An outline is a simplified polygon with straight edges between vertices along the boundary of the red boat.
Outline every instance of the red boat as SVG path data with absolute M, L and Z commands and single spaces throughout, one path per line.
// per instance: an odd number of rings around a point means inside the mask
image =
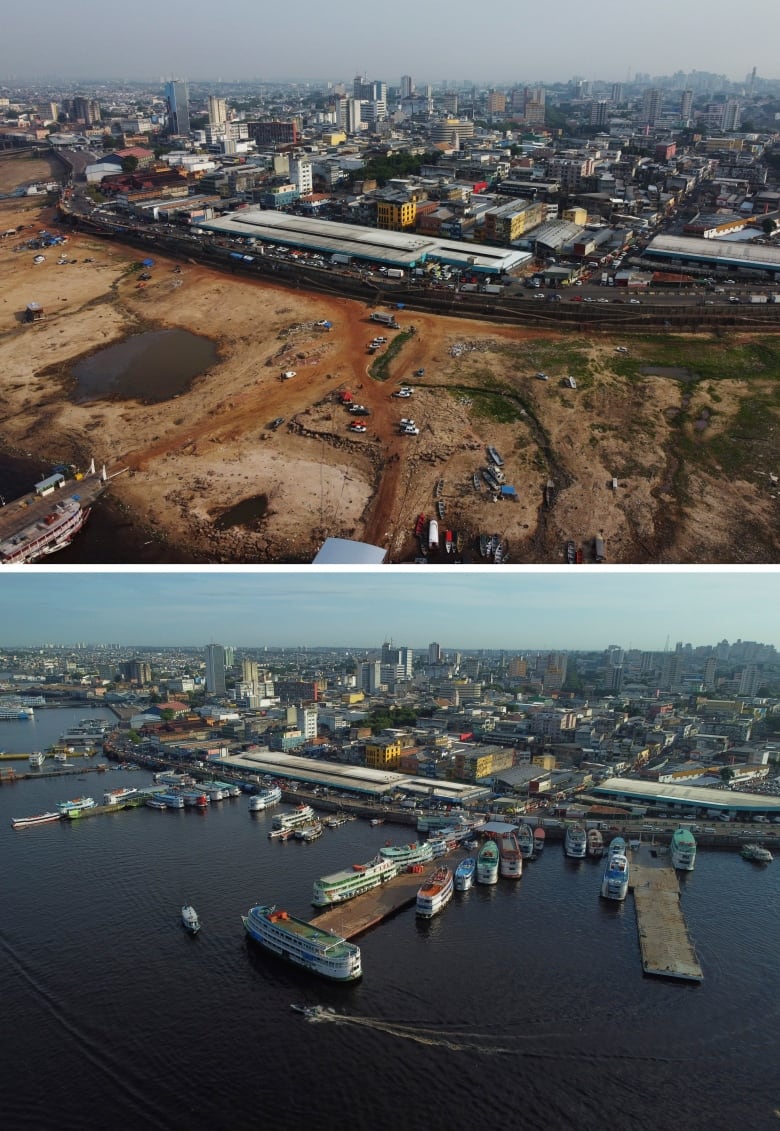
M 451 530 L 445 530 L 445 549 L 447 553 L 451 553 L 453 548 L 453 534 Z
M 417 537 L 421 534 L 425 527 L 427 520 L 427 516 L 421 512 L 417 517 L 414 530 L 414 533 Z

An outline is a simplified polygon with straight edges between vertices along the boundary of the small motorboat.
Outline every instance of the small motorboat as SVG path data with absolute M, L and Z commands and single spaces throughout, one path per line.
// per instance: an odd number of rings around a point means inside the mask
M 183 905 L 181 912 L 182 923 L 187 932 L 194 935 L 198 933 L 201 927 L 196 910 L 190 905 Z

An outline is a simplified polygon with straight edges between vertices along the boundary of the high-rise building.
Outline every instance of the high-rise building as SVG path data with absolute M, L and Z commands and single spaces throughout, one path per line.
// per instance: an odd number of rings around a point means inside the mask
M 756 696 L 759 683 L 759 671 L 756 666 L 750 664 L 745 666 L 741 673 L 738 694 L 741 696 L 754 697 Z
M 642 120 L 649 125 L 655 125 L 661 113 L 662 99 L 662 95 L 660 90 L 656 88 L 650 88 L 645 91 L 643 98 L 642 111 Z
M 260 679 L 259 672 L 259 666 L 257 662 L 249 659 L 243 659 L 242 663 L 241 678 L 243 682 L 251 685 L 254 693 L 256 693 Z
M 620 104 L 623 100 L 623 84 L 619 83 L 615 83 L 611 85 L 610 101 L 615 104 Z
M 428 662 L 432 664 L 439 663 L 441 660 L 441 648 L 438 642 L 431 642 L 428 647 Z
M 687 89 L 682 92 L 681 98 L 680 111 L 681 120 L 685 123 L 689 122 L 692 116 L 693 102 L 693 90 Z
M 411 97 L 413 89 L 412 77 L 408 75 L 401 76 L 400 85 L 400 92 L 401 98 L 407 98 Z
M 591 102 L 590 117 L 590 124 L 594 126 L 601 127 L 606 126 L 608 122 L 609 101 L 605 100 Z
M 208 116 L 210 125 L 220 125 L 226 123 L 227 119 L 227 103 L 225 98 L 209 96 L 208 101 Z
M 176 135 L 188 135 L 190 131 L 190 126 L 188 106 L 189 95 L 186 81 L 173 79 L 165 83 L 165 96 L 168 108 L 168 133 Z
M 736 99 L 728 99 L 723 110 L 722 127 L 724 131 L 735 131 L 740 128 L 741 116 L 741 105 Z
M 122 664 L 122 672 L 124 677 L 127 681 L 135 683 L 139 686 L 144 686 L 151 683 L 152 677 L 151 665 L 146 661 L 134 659 Z
M 308 159 L 299 159 L 290 160 L 290 182 L 294 184 L 301 196 L 311 194 L 313 186 L 312 162 Z
M 717 663 L 717 658 L 714 654 L 707 658 L 705 663 L 703 680 L 705 690 L 709 692 L 715 690 L 715 682 Z
M 206 667 L 206 689 L 208 693 L 217 696 L 222 696 L 226 695 L 225 670 L 225 650 L 221 645 L 211 644 L 206 647 L 205 653 Z
M 317 735 L 318 712 L 316 707 L 296 707 L 296 725 L 304 739 L 309 740 L 316 739 Z

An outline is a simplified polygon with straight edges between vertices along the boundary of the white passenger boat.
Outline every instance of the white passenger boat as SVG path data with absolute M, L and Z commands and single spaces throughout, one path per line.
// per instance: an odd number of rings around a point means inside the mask
M 262 811 L 282 800 L 282 791 L 280 787 L 275 786 L 261 790 L 250 798 L 249 805 L 250 812 Z
M 521 878 L 523 869 L 523 854 L 517 836 L 513 832 L 502 835 L 498 841 L 499 853 L 499 875 L 506 878 Z
M 430 918 L 439 913 L 452 898 L 454 887 L 453 872 L 449 867 L 443 866 L 436 869 L 432 876 L 423 883 L 418 891 L 416 901 L 416 914 L 421 917 Z
M 527 823 L 521 823 L 517 828 L 516 836 L 518 845 L 523 858 L 528 859 L 533 858 L 535 846 L 534 835 L 532 828 Z
M 306 804 L 297 805 L 294 810 L 284 813 L 276 814 L 273 819 L 274 828 L 281 829 L 290 828 L 294 828 L 308 823 L 315 818 L 315 812 L 312 807 Z
M 575 858 L 584 858 L 586 854 L 587 843 L 586 832 L 583 826 L 578 824 L 572 824 L 567 827 L 565 835 L 564 846 L 565 853 L 568 857 Z
M 380 855 L 385 859 L 392 861 L 397 867 L 399 871 L 418 864 L 423 864 L 433 859 L 433 853 L 429 842 L 416 842 L 407 845 L 397 846 L 388 845 L 380 849 Z
M 758 844 L 752 843 L 747 843 L 742 846 L 741 853 L 742 857 L 756 863 L 767 864 L 773 862 L 773 855 L 770 850 Z
M 314 881 L 312 904 L 316 906 L 328 906 L 334 903 L 343 902 L 372 889 L 394 878 L 398 872 L 397 864 L 379 854 L 365 864 L 356 864 L 349 868 L 322 877 Z
M 96 804 L 93 798 L 89 797 L 82 797 L 75 799 L 63 802 L 58 805 L 59 812 L 63 817 L 74 818 L 80 817 L 83 811 L 89 809 L 94 808 Z
M 181 913 L 182 924 L 187 931 L 192 934 L 197 934 L 201 927 L 197 913 L 191 905 L 183 905 Z
M 44 813 L 28 817 L 12 819 L 12 826 L 16 829 L 20 829 L 60 820 L 61 816 L 60 812 L 46 812 Z
M 336 935 L 313 924 L 296 918 L 273 905 L 258 905 L 251 908 L 242 919 L 247 934 L 261 946 L 287 961 L 330 979 L 343 982 L 356 980 L 362 976 L 361 953 L 359 947 Z

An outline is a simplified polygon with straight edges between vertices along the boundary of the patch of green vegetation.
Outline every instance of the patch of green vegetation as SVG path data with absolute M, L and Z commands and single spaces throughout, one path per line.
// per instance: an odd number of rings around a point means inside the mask
M 686 381 L 706 380 L 715 382 L 725 380 L 749 380 L 756 377 L 780 378 L 780 341 L 774 338 L 758 338 L 751 341 L 737 342 L 726 337 L 712 336 L 687 339 L 670 335 L 632 338 L 630 355 L 617 357 L 611 363 L 612 371 L 620 376 L 630 377 L 642 368 L 654 368 L 687 370 Z
M 753 395 L 743 398 L 736 414 L 729 422 L 724 431 L 709 439 L 705 439 L 695 446 L 717 463 L 726 475 L 749 478 L 763 462 L 774 467 L 780 430 L 780 385 L 770 392 L 762 395 Z
M 396 335 L 388 345 L 384 353 L 375 360 L 369 368 L 369 375 L 372 379 L 382 382 L 387 380 L 390 376 L 389 368 L 391 363 L 398 355 L 407 341 L 415 335 L 410 331 L 402 331 Z
M 471 392 L 470 396 L 472 401 L 472 414 L 479 419 L 500 423 L 513 423 L 521 421 L 523 417 L 522 408 L 513 397 L 496 393 L 485 392 L 481 393 Z

